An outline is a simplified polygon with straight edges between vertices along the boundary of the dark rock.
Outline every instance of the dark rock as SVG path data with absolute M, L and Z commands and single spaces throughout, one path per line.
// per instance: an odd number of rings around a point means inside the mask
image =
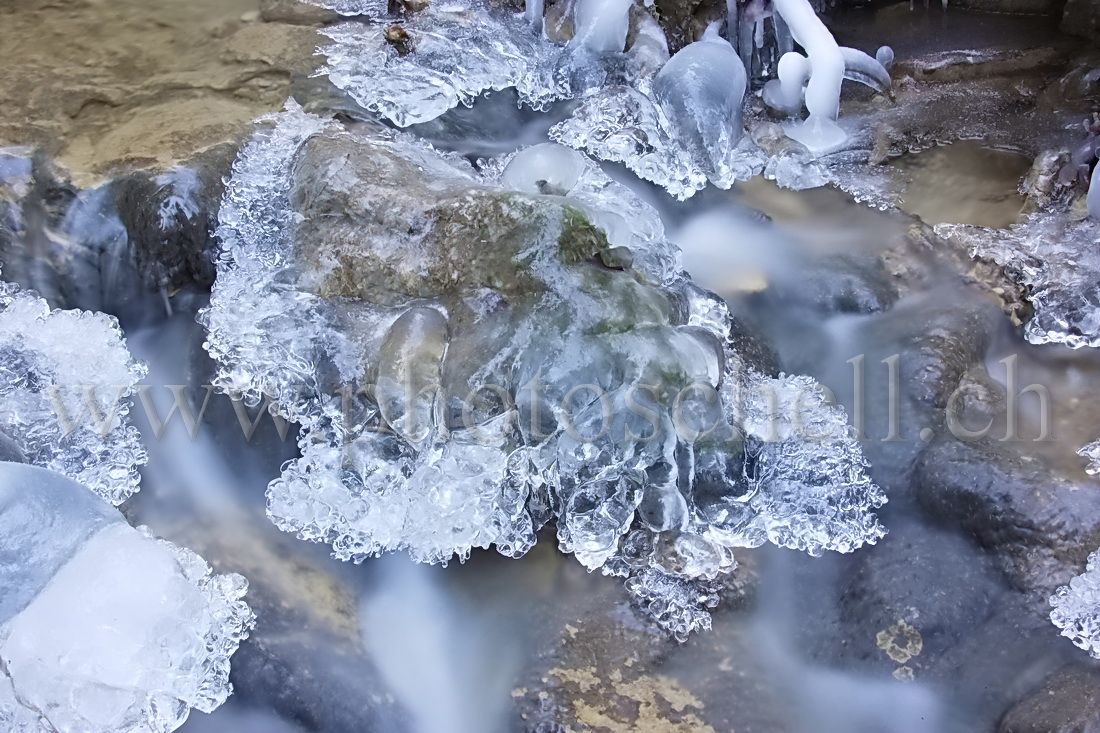
M 1061 30 L 1072 35 L 1080 36 L 1095 42 L 1100 40 L 1100 3 L 1095 0 L 1066 0 L 1060 26 Z
M 1019 442 L 1005 444 L 992 437 L 965 442 L 945 434 L 932 442 L 918 461 L 913 489 L 918 504 L 932 520 L 961 527 L 983 546 L 997 553 L 1017 588 L 1037 593 L 1040 600 L 1081 571 L 1088 553 L 1100 545 L 1100 506 L 1095 485 L 1080 485 L 1056 474 L 1042 457 L 1022 453 Z
M 191 167 L 180 167 L 157 174 L 142 172 L 133 173 L 113 183 L 115 205 L 128 234 L 135 264 L 147 288 L 171 293 L 191 283 L 207 290 L 214 281 L 214 242 L 212 236 L 223 189 L 222 178 L 229 170 L 235 151 L 226 147 L 217 155 L 206 156 L 209 162 Z
M 1100 733 L 1100 670 L 1075 667 L 1069 667 L 1060 670 L 1049 677 L 1040 688 L 1011 708 L 1000 721 L 996 733 Z

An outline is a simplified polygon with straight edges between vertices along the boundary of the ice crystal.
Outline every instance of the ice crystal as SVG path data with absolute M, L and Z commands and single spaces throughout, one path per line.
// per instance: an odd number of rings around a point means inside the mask
M 6 436 L 29 462 L 52 469 L 87 486 L 112 504 L 120 504 L 138 488 L 138 466 L 147 460 L 137 429 L 129 424 L 130 395 L 146 370 L 131 359 L 116 320 L 111 316 L 81 310 L 51 310 L 45 300 L 12 284 L 0 283 L 0 436 Z
M 513 557 L 528 551 L 544 523 L 555 522 L 559 545 L 587 567 L 624 577 L 640 605 L 678 637 L 707 625 L 715 579 L 735 566 L 732 549 L 770 542 L 811 552 L 850 551 L 884 532 L 871 511 L 885 500 L 869 479 L 842 409 L 827 403 L 820 389 L 807 377 L 764 377 L 732 350 L 726 304 L 687 281 L 655 211 L 585 158 L 551 147 L 485 162 L 481 171 L 404 133 L 366 127 L 345 131 L 291 105 L 242 152 L 227 188 L 218 232 L 225 244 L 210 308 L 204 313 L 221 388 L 274 402 L 274 409 L 301 424 L 301 458 L 290 462 L 268 489 L 269 513 L 277 525 L 306 539 L 330 543 L 337 557 L 354 561 L 401 549 L 420 561 L 443 563 L 489 546 Z M 304 204 L 321 213 L 346 208 L 335 217 L 293 213 Z
M 1032 214 L 1022 223 L 1007 230 L 990 229 L 974 226 L 942 224 L 936 227 L 937 233 L 967 249 L 972 256 L 990 260 L 1002 266 L 1017 283 L 1027 288 L 1034 313 L 1025 326 L 1025 336 L 1031 343 L 1060 343 L 1073 348 L 1100 346 L 1100 257 L 1095 244 L 1100 238 L 1100 222 L 1087 219 L 1073 221 L 1063 210 Z
M 0 463 L 0 580 L 7 591 L 0 604 L 0 718 L 9 732 L 82 731 L 89 733 L 168 732 L 182 725 L 192 707 L 210 713 L 230 695 L 229 659 L 254 622 L 254 616 L 242 599 L 248 584 L 238 575 L 212 575 L 209 565 L 194 553 L 130 527 L 120 514 L 92 495 L 86 488 L 52 471 L 24 464 Z
M 1050 614 L 1051 621 L 1061 630 L 1061 635 L 1068 638 L 1078 647 L 1088 652 L 1093 658 L 1100 659 L 1100 551 L 1091 553 L 1088 558 L 1085 572 L 1071 579 L 1068 585 L 1060 587 L 1050 599 L 1053 609 Z

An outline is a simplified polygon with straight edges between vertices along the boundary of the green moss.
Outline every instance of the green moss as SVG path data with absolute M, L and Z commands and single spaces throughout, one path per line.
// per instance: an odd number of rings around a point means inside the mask
M 567 265 L 575 265 L 592 257 L 602 250 L 611 247 L 604 232 L 594 225 L 582 211 L 570 206 L 564 206 L 561 224 L 562 230 L 558 240 L 560 260 Z

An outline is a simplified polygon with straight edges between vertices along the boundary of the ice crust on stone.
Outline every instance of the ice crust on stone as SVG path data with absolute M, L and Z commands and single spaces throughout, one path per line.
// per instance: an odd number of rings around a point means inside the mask
M 627 2 L 576 2 L 576 37 L 565 43 L 552 42 L 529 17 L 476 0 L 430 6 L 404 15 L 399 22 L 410 38 L 401 49 L 387 42 L 383 31 L 390 20 L 371 13 L 367 0 L 361 0 L 362 13 L 373 21 L 344 23 L 320 30 L 333 41 L 321 49 L 329 60 L 321 72 L 361 106 L 401 126 L 430 121 L 459 104 L 470 105 L 483 93 L 515 87 L 521 102 L 539 110 L 555 100 L 579 99 L 577 110 L 550 133 L 553 140 L 607 161 L 618 162 L 682 200 L 711 183 L 723 189 L 761 173 L 783 186 L 798 189 L 842 182 L 852 149 L 865 159 L 870 146 L 856 123 L 835 121 L 840 78 L 854 79 L 881 90 L 889 86 L 889 74 L 880 61 L 857 49 L 839 48 L 807 5 L 798 22 L 818 30 L 802 34 L 840 70 L 811 74 L 809 60 L 793 52 L 792 34 L 779 14 L 772 16 L 776 33 L 748 35 L 738 65 L 733 64 L 734 48 L 710 28 L 702 41 L 687 45 L 671 59 L 660 26 L 646 13 L 637 13 L 634 41 L 623 53 Z M 802 60 L 802 73 L 787 81 L 785 112 L 798 116 L 803 106 L 803 82 L 810 80 L 810 120 L 780 126 L 756 114 L 743 126 L 741 98 L 746 90 L 745 58 L 756 71 L 774 72 L 775 63 L 765 62 L 777 44 Z M 358 0 L 345 0 L 339 11 L 352 14 Z
M 5 590 L 0 606 L 0 725 L 14 733 L 81 731 L 88 733 L 168 732 L 182 725 L 192 707 L 209 713 L 230 695 L 229 659 L 254 622 L 253 614 L 241 599 L 248 585 L 240 575 L 214 575 L 199 555 L 129 526 L 121 515 L 79 484 L 55 472 L 26 464 L 0 462 L 0 578 Z
M 45 300 L 14 285 L 0 282 L 0 434 L 18 449 L 25 461 L 54 470 L 88 487 L 116 506 L 138 489 L 138 468 L 147 457 L 138 430 L 129 423 L 130 397 L 146 369 L 132 360 L 115 317 L 86 311 L 50 309 Z
M 975 226 L 942 224 L 936 227 L 937 233 L 967 249 L 972 256 L 991 260 L 1004 268 L 1015 281 L 1027 288 L 1034 313 L 1025 326 L 1025 337 L 1032 343 L 1061 343 L 1071 348 L 1100 347 L 1100 253 L 1095 245 L 1100 239 L 1100 222 L 1089 219 L 1074 220 L 1063 211 L 1048 211 L 1030 215 L 1024 222 L 1006 230 L 989 229 Z
M 320 29 L 333 42 L 322 47 L 328 63 L 318 73 L 326 74 L 335 86 L 347 92 L 358 104 L 402 126 L 430 121 L 459 104 L 470 105 L 481 93 L 515 87 L 522 101 L 537 109 L 571 94 L 566 65 L 567 50 L 551 43 L 527 25 L 523 14 L 490 8 L 489 2 L 434 3 L 402 20 L 402 27 L 409 35 L 410 53 L 403 55 L 385 39 L 386 21 L 348 22 Z M 370 15 L 370 0 L 362 1 L 363 13 Z M 358 4 L 353 0 L 342 3 L 347 9 Z
M 884 534 L 872 511 L 886 500 L 870 480 L 842 409 L 826 403 L 820 389 L 807 377 L 764 377 L 731 348 L 726 304 L 686 280 L 654 210 L 587 160 L 565 150 L 532 149 L 473 167 L 406 134 L 372 128 L 344 131 L 291 103 L 243 150 L 228 181 L 218 233 L 224 245 L 210 308 L 202 316 L 209 329 L 208 349 L 220 365 L 217 384 L 300 423 L 301 458 L 288 463 L 268 491 L 269 514 L 279 527 L 331 545 L 336 557 L 354 561 L 401 549 L 418 561 L 443 563 L 489 546 L 511 557 L 529 551 L 541 526 L 555 522 L 559 545 L 588 568 L 623 577 L 640 604 L 677 637 L 707 626 L 720 577 L 734 568 L 733 549 L 770 542 L 811 552 L 850 551 Z M 411 288 L 427 287 L 440 264 L 425 258 L 428 229 L 350 222 L 354 250 L 326 250 L 312 266 L 302 259 L 299 222 L 290 203 L 292 174 L 301 169 L 300 152 L 312 135 L 333 145 L 365 144 L 385 171 L 410 170 L 414 180 L 368 181 L 380 197 L 407 194 L 470 217 L 483 205 L 534 228 L 519 248 L 513 277 L 531 277 L 531 285 L 513 291 L 508 281 L 456 292 L 462 295 L 407 297 L 365 290 L 361 276 L 341 275 L 339 258 L 369 256 L 365 277 L 399 266 L 423 273 Z M 599 227 L 602 266 L 556 255 L 566 237 L 595 237 L 585 219 Z M 689 391 L 677 411 L 636 385 L 655 382 L 665 392 L 694 381 L 715 391 L 713 401 Z M 605 398 L 574 394 L 573 434 L 562 427 L 560 399 L 572 386 L 599 384 Z M 503 390 L 502 404 L 452 399 L 493 384 Z M 363 296 L 318 297 L 326 282 L 347 283 Z M 368 370 L 378 376 L 374 400 L 358 396 Z M 537 373 L 546 386 L 543 396 L 522 390 Z M 407 203 L 394 199 L 363 204 L 395 212 Z M 534 196 L 507 191 L 501 182 L 544 191 Z M 340 165 L 321 174 L 326 181 L 349 175 Z M 416 387 L 416 398 L 393 387 L 404 380 Z M 538 411 L 553 418 L 545 427 L 531 416 Z M 457 393 L 449 392 L 455 370 L 462 374 Z M 419 387 L 443 379 L 425 398 Z
M 1071 579 L 1068 585 L 1060 587 L 1050 599 L 1050 603 L 1053 608 L 1050 614 L 1051 621 L 1060 629 L 1061 635 L 1067 637 L 1078 647 L 1086 651 L 1095 659 L 1100 659 L 1100 550 L 1089 555 L 1085 572 Z

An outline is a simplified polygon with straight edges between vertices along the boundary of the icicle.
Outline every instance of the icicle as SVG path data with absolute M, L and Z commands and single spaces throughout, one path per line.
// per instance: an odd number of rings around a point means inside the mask
M 575 35 L 569 45 L 579 47 L 595 53 L 621 53 L 625 49 L 627 32 L 629 27 L 629 11 L 633 0 L 578 0 L 574 18 Z
M 1100 220 L 1100 162 L 1093 168 L 1086 200 L 1088 213 L 1092 219 Z
M 840 50 L 844 60 L 845 68 L 844 78 L 862 83 L 881 93 L 887 93 L 892 83 L 890 76 L 884 64 L 860 50 L 841 46 Z
M 528 24 L 536 33 L 541 34 L 543 30 L 544 0 L 526 0 L 525 11 L 525 17 Z
M 778 55 L 781 56 L 794 50 L 794 42 L 789 28 L 787 24 L 779 14 L 773 14 L 772 19 L 776 40 Z
M 740 52 L 739 41 L 739 17 L 738 0 L 727 0 L 726 29 L 726 37 L 728 41 L 734 48 Z

